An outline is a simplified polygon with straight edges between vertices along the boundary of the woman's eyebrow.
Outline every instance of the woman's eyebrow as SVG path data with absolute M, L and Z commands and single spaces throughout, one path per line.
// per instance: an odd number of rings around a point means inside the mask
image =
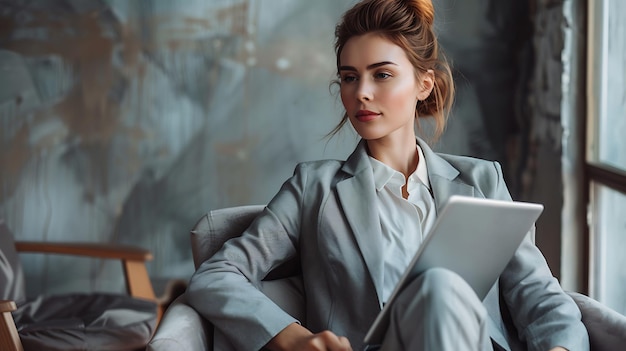
M 381 61 L 383 62 L 374 63 L 367 66 L 366 69 L 369 70 L 383 66 L 388 65 L 398 65 L 390 61 Z M 338 71 L 357 71 L 356 67 L 350 66 L 340 66 Z

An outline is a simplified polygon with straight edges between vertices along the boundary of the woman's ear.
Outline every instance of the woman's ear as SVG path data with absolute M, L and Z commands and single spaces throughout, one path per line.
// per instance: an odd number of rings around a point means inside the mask
M 418 92 L 417 96 L 418 100 L 422 101 L 428 98 L 431 93 L 434 86 L 435 79 L 434 72 L 431 68 L 424 73 L 420 74 L 418 80 Z

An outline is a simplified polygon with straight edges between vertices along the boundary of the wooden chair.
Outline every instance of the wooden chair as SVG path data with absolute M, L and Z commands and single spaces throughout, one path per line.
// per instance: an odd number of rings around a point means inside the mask
M 121 294 L 105 294 L 100 298 L 97 293 L 76 295 L 62 301 L 71 303 L 67 308 L 71 309 L 73 305 L 79 305 L 79 300 L 92 299 L 95 308 L 108 315 L 99 321 L 98 328 L 102 329 L 102 334 L 96 336 L 93 330 L 84 333 L 78 332 L 79 336 L 73 335 L 74 339 L 88 338 L 92 336 L 100 341 L 117 337 L 123 338 L 119 341 L 121 348 L 130 350 L 144 347 L 150 339 L 162 314 L 144 263 L 153 257 L 149 251 L 133 247 L 87 243 L 15 242 L 3 221 L 0 219 L 0 275 L 12 268 L 13 272 L 8 272 L 8 282 L 3 282 L 0 276 L 0 282 L 9 285 L 0 288 L 0 294 L 16 295 L 7 297 L 23 301 L 3 300 L 8 296 L 0 296 L 0 343 L 2 350 L 28 350 L 27 344 L 34 348 L 32 340 L 23 340 L 25 331 L 20 329 L 19 318 L 14 321 L 14 316 L 22 306 L 25 299 L 23 286 L 24 281 L 17 252 L 72 255 L 96 258 L 121 260 L 128 296 Z M 124 332 L 128 332 L 130 328 L 120 328 L 120 324 L 113 320 L 112 310 L 123 310 L 125 321 L 130 321 L 134 306 L 138 306 L 138 323 L 133 324 L 133 340 L 123 337 Z M 62 325 L 61 318 L 67 311 L 63 311 L 45 321 L 32 317 L 26 319 L 34 324 L 45 322 L 45 334 L 53 333 L 49 326 L 57 323 L 67 335 L 67 325 Z M 107 325 L 101 325 L 104 320 L 113 325 L 111 329 L 119 329 L 111 332 L 106 332 Z M 92 307 L 85 305 L 91 302 L 84 302 L 79 314 Z M 105 310 L 107 301 L 113 304 L 111 311 Z M 42 341 L 47 349 L 56 349 L 46 341 Z M 70 315 L 74 322 L 82 317 L 76 315 Z M 87 342 L 83 348 L 91 349 Z M 60 342 L 56 347 L 62 349 Z M 34 330 L 30 325 L 27 329 Z M 11 287 L 11 283 L 17 286 Z M 47 314 L 51 313 L 49 308 Z M 109 346 L 111 341 L 107 340 Z

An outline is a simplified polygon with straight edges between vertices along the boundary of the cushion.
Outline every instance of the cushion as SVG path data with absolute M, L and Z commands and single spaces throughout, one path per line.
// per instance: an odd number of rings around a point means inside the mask
M 14 319 L 25 351 L 34 350 L 135 350 L 144 347 L 150 339 L 156 325 L 156 303 L 119 294 L 98 293 L 100 294 L 74 294 L 51 296 L 41 296 L 20 306 L 14 313 Z
M 25 286 L 25 282 L 23 273 L 19 258 L 16 250 L 13 236 L 3 219 L 0 219 L 0 299 L 5 300 L 14 300 L 18 306 L 25 302 L 26 298 Z

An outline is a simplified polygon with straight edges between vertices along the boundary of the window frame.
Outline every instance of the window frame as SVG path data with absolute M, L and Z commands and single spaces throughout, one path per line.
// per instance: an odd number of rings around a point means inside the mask
M 598 146 L 596 140 L 600 139 L 598 125 L 607 108 L 606 92 L 607 88 L 605 82 L 608 72 L 607 66 L 608 44 L 608 7 L 605 2 L 614 0 L 587 0 L 587 61 L 585 65 L 587 82 L 585 94 L 586 102 L 584 151 L 582 156 L 583 164 L 583 199 L 586 213 L 581 214 L 587 217 L 587 224 L 584 230 L 585 251 L 583 259 L 586 264 L 583 270 L 583 292 L 587 293 L 593 298 L 598 298 L 597 293 L 594 288 L 598 266 L 601 266 L 600 262 L 596 262 L 595 233 L 596 224 L 593 217 L 596 209 L 593 200 L 594 183 L 626 195 L 626 171 L 610 165 L 599 162 Z

